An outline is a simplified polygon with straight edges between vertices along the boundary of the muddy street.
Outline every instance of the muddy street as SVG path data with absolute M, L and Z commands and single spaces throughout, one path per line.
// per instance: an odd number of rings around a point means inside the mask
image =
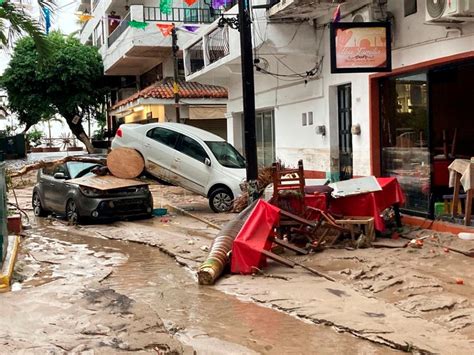
M 3 302 L 30 315 L 20 322 L 11 314 L 3 319 L 8 319 L 8 325 L 4 322 L 2 337 L 3 348 L 12 352 L 23 351 L 42 352 L 47 350 L 53 352 L 94 350 L 98 353 L 112 351 L 163 351 L 171 353 L 195 352 L 204 354 L 295 353 L 307 353 L 309 349 L 319 349 L 318 353 L 355 352 L 359 354 L 386 353 L 386 349 L 357 339 L 348 334 L 339 334 L 330 328 L 307 323 L 281 312 L 238 299 L 209 287 L 199 287 L 191 271 L 178 265 L 171 257 L 152 247 L 137 243 L 89 237 L 71 230 L 62 230 L 40 222 L 23 241 L 23 253 L 19 261 L 19 277 L 23 277 L 20 290 L 7 295 Z M 29 335 L 30 323 L 35 323 L 34 337 Z
M 166 216 L 149 219 L 71 226 L 59 217 L 31 218 L 32 229 L 25 230 L 13 292 L 2 296 L 9 322 L 3 322 L 0 334 L 4 348 L 12 352 L 76 352 L 92 350 L 96 353 L 145 352 L 216 354 L 244 354 L 255 353 L 278 354 L 334 353 L 383 354 L 402 351 L 420 353 L 449 353 L 454 348 L 457 354 L 471 354 L 473 334 L 472 277 L 469 273 L 470 258 L 435 247 L 417 249 L 403 248 L 361 249 L 357 250 L 329 249 L 321 253 L 299 256 L 287 252 L 286 256 L 323 271 L 337 281 L 333 282 L 311 274 L 300 268 L 288 269 L 271 261 L 261 274 L 251 276 L 229 275 L 222 277 L 215 286 L 198 286 L 195 271 L 206 258 L 217 229 L 234 214 L 212 214 L 205 199 L 171 186 L 151 185 L 156 206 L 168 206 L 169 212 Z M 31 188 L 16 190 L 20 206 L 29 211 Z M 461 247 L 463 243 L 450 236 L 441 236 L 453 246 Z M 20 310 L 28 315 L 27 320 L 17 321 L 14 314 Z M 456 285 L 453 277 L 463 278 L 465 285 Z M 430 232 L 416 229 L 412 235 L 423 235 Z M 33 321 L 38 329 L 31 336 L 30 325 Z

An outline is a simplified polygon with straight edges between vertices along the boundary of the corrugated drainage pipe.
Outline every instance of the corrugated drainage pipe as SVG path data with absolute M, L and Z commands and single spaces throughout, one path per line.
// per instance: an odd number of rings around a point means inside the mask
M 232 220 L 227 223 L 223 227 L 218 233 L 211 246 L 209 255 L 204 263 L 199 268 L 197 273 L 198 279 L 198 283 L 201 285 L 212 285 L 222 273 L 225 266 L 230 262 L 230 254 L 234 240 L 242 228 L 250 213 L 254 208 L 257 201 L 255 201 Z

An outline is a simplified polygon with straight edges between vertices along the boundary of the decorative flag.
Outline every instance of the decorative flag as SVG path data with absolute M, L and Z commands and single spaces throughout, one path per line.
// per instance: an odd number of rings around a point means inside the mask
M 212 0 L 212 7 L 215 9 L 217 9 L 221 7 L 226 5 L 230 0 Z
M 50 11 L 47 7 L 43 8 L 42 9 L 44 15 L 45 21 L 45 32 L 48 36 L 51 25 Z M 1 1 L 3 0 L 0 0 Z
M 145 30 L 145 28 L 150 24 L 146 22 L 142 22 L 133 20 L 128 22 L 129 26 L 133 28 L 141 29 Z
M 172 0 L 160 0 L 160 12 L 164 14 L 171 14 L 172 10 Z
M 177 27 L 177 29 L 182 30 L 188 32 L 194 33 L 198 31 L 200 28 L 200 26 L 198 25 L 184 25 Z
M 184 0 L 184 1 L 188 6 L 192 6 L 197 0 Z
M 160 30 L 164 37 L 166 37 L 170 35 L 172 31 L 173 27 L 173 25 L 171 24 L 163 24 L 157 23 L 156 25 Z
M 82 22 L 86 22 L 92 19 L 95 16 L 89 15 L 91 14 L 80 13 L 79 15 L 78 13 L 79 20 Z
M 340 21 L 341 17 L 341 11 L 340 9 L 341 5 L 339 4 L 336 9 L 336 10 L 333 15 L 332 20 L 333 23 L 336 23 Z
M 0 5 L 2 5 L 5 1 L 6 0 L 0 0 Z

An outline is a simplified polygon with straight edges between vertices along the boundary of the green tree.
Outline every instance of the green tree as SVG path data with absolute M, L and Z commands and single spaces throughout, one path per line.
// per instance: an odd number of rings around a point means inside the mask
M 23 10 L 21 4 L 15 3 L 5 0 L 0 5 L 0 43 L 4 46 L 10 46 L 14 41 L 15 37 L 18 37 L 25 33 L 33 38 L 37 49 L 42 54 L 47 54 L 47 41 L 45 40 L 44 31 L 42 27 L 39 23 Z M 54 10 L 54 0 L 37 0 L 38 6 L 43 9 Z
M 105 103 L 107 91 L 103 74 L 103 63 L 100 55 L 95 47 L 83 45 L 76 39 L 70 36 L 65 36 L 57 32 L 53 32 L 47 38 L 49 51 L 49 55 L 42 60 L 32 38 L 28 37 L 23 38 L 18 41 L 10 62 L 1 80 L 1 85 L 6 89 L 10 102 L 9 106 L 12 111 L 17 113 L 20 121 L 26 125 L 36 124 L 41 120 L 57 113 L 64 117 L 71 131 L 79 140 L 85 144 L 88 151 L 92 153 L 93 147 L 81 123 L 88 112 L 95 112 Z

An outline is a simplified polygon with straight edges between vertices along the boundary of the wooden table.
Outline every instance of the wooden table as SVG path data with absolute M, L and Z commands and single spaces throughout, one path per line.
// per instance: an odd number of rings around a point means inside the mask
M 465 210 L 465 225 L 470 227 L 472 208 L 472 201 L 474 193 L 474 162 L 464 159 L 456 159 L 449 166 L 450 177 L 449 186 L 454 188 L 453 198 L 452 217 L 456 216 L 458 212 L 459 196 L 460 187 L 462 185 L 466 193 Z

